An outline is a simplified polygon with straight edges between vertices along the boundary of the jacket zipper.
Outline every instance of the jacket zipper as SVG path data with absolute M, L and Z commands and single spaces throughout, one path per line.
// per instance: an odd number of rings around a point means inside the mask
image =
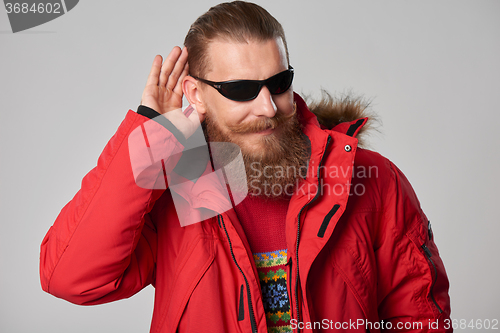
M 319 189 L 320 183 L 320 168 L 324 162 L 324 159 L 326 155 L 326 152 L 329 146 L 331 139 L 330 135 L 328 135 L 327 142 L 322 156 L 319 164 L 317 173 L 318 181 L 318 189 L 316 194 L 313 199 L 305 204 L 300 210 L 297 219 L 297 228 L 296 247 L 295 251 L 296 257 L 296 270 L 295 289 L 294 287 L 295 295 L 295 304 L 296 316 L 297 322 L 300 322 L 299 308 L 298 297 L 298 291 L 299 269 L 299 260 L 298 251 L 300 231 L 300 218 L 303 210 L 307 206 L 314 202 L 319 196 L 321 190 Z M 290 270 L 292 267 L 291 262 L 290 264 Z
M 250 320 L 253 333 L 257 333 L 257 327 L 254 315 L 253 307 L 251 299 L 251 294 L 248 281 L 245 275 L 236 260 L 233 251 L 231 241 L 230 241 L 228 233 L 226 229 L 224 221 L 221 215 L 218 215 L 218 219 L 219 225 L 220 227 L 221 223 L 227 237 L 230 249 L 230 252 L 233 260 L 238 269 L 243 276 L 246 285 L 247 291 L 247 296 L 250 316 Z
M 428 247 L 424 244 L 421 246 L 428 260 L 432 265 L 434 270 L 434 274 L 435 276 L 432 282 L 431 287 L 430 295 L 433 302 L 437 308 L 439 312 L 440 313 L 444 312 L 442 310 L 437 303 L 434 297 L 433 292 L 434 285 L 437 279 L 437 269 L 432 259 L 431 258 L 432 254 Z
M 289 265 L 289 269 L 287 277 L 288 287 L 289 285 L 288 298 L 290 306 L 290 317 L 292 314 L 292 285 L 291 281 L 292 271 L 292 260 L 293 259 L 289 258 L 289 262 L 286 264 Z

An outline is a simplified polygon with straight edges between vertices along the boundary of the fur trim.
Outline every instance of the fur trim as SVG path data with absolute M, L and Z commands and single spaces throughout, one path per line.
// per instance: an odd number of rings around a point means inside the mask
M 366 99 L 361 96 L 353 96 L 349 93 L 334 97 L 325 90 L 321 88 L 321 100 L 315 100 L 309 95 L 302 94 L 305 101 L 310 111 L 315 114 L 320 124 L 326 128 L 331 129 L 340 123 L 353 121 L 361 118 L 368 117 L 368 121 L 361 129 L 356 137 L 358 140 L 358 146 L 366 147 L 366 135 L 369 131 L 374 130 L 380 132 L 378 128 L 381 123 L 380 118 L 370 108 L 371 101 Z

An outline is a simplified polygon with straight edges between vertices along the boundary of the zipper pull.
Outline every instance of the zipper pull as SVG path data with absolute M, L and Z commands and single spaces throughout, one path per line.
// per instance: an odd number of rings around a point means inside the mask
M 432 257 L 432 253 L 431 252 L 425 244 L 424 245 L 423 243 L 422 248 L 427 256 L 428 258 Z
M 429 219 L 428 222 L 428 232 L 429 240 L 432 240 L 433 236 L 433 233 L 431 227 L 431 223 Z

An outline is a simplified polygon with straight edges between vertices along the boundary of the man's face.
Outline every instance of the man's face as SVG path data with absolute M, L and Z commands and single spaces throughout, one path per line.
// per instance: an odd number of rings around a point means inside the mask
M 242 102 L 233 101 L 223 96 L 214 88 L 199 82 L 201 86 L 200 96 L 204 103 L 208 122 L 207 126 L 212 126 L 212 133 L 217 132 L 214 139 L 233 142 L 239 145 L 244 155 L 259 159 L 273 148 L 282 136 L 287 123 L 294 116 L 293 93 L 292 87 L 284 93 L 277 95 L 271 95 L 267 87 L 263 86 L 255 100 Z M 228 42 L 216 40 L 210 43 L 208 50 L 208 54 L 210 61 L 210 71 L 204 75 L 204 79 L 217 82 L 240 79 L 259 80 L 264 80 L 288 68 L 283 41 L 279 38 L 262 42 L 252 41 L 245 43 Z M 281 120 L 275 123 L 279 125 L 273 129 L 264 129 L 270 126 L 269 118 L 274 118 Z
M 225 97 L 212 87 L 197 80 L 199 105 L 204 107 L 206 131 L 210 142 L 232 142 L 240 147 L 245 165 L 248 189 L 249 193 L 271 197 L 279 197 L 290 194 L 301 174 L 308 159 L 306 145 L 297 116 L 293 100 L 293 87 L 278 95 L 271 95 L 267 87 L 263 87 L 255 99 L 243 102 L 234 101 Z M 210 71 L 203 78 L 215 82 L 241 79 L 254 80 L 264 80 L 288 69 L 285 50 L 282 40 L 278 39 L 261 42 L 251 41 L 247 43 L 232 43 L 220 41 L 211 42 L 208 51 L 210 63 Z M 279 170 L 295 170 L 295 172 L 280 173 Z M 263 172 L 270 168 L 279 172 Z

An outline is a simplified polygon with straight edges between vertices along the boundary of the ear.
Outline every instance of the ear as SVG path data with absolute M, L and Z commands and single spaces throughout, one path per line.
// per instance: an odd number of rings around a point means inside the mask
M 185 76 L 182 83 L 182 89 L 185 96 L 189 103 L 194 106 L 197 112 L 199 113 L 200 117 L 204 117 L 206 113 L 206 109 L 204 106 L 202 92 L 199 86 L 199 81 L 194 78 L 190 76 Z

